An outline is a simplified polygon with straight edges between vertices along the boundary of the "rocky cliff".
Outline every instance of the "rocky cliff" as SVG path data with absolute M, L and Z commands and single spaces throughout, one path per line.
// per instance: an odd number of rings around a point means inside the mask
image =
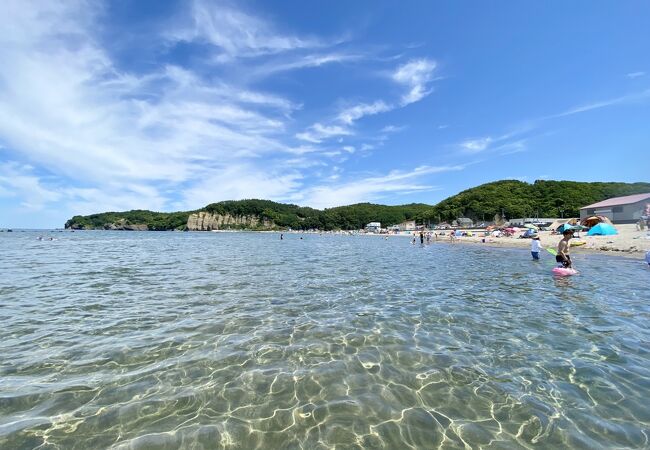
M 196 213 L 190 214 L 187 221 L 187 229 L 191 231 L 206 231 L 235 228 L 238 229 L 247 228 L 251 229 L 256 228 L 273 228 L 274 222 L 265 219 L 261 221 L 259 217 L 252 215 L 243 215 L 235 216 L 228 214 L 213 214 L 203 211 Z

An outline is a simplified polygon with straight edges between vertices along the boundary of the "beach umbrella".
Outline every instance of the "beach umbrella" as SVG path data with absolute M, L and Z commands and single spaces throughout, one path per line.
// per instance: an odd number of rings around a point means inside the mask
M 614 226 L 606 223 L 599 223 L 590 229 L 587 236 L 602 235 L 616 235 L 619 233 Z
M 538 227 L 533 224 L 524 224 L 524 227 L 528 229 L 538 230 Z

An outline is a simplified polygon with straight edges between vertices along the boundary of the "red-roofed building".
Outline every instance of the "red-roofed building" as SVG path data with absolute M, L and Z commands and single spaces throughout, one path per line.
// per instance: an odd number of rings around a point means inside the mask
M 580 210 L 580 216 L 581 220 L 594 215 L 598 215 L 607 217 L 614 223 L 634 223 L 645 216 L 647 210 L 650 210 L 650 193 L 645 193 L 613 198 L 582 207 Z

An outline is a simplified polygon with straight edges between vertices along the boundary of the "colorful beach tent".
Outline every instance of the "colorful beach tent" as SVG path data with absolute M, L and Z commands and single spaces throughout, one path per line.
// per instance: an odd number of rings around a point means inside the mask
M 574 231 L 579 231 L 587 228 L 580 225 L 571 225 L 567 223 L 566 223 L 557 228 L 558 232 L 562 233 L 567 230 Z
M 590 229 L 587 234 L 588 236 L 601 235 L 615 235 L 619 233 L 614 226 L 606 223 L 599 223 Z
M 581 221 L 581 224 L 588 227 L 592 227 L 600 223 L 612 224 L 612 222 L 607 217 L 603 216 L 591 216 L 586 218 Z

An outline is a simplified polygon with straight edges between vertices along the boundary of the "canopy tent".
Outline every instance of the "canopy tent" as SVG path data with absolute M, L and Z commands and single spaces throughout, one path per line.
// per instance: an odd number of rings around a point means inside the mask
M 592 227 L 600 223 L 612 224 L 612 223 L 609 218 L 608 218 L 604 216 L 599 216 L 595 215 L 597 216 L 591 216 L 586 218 L 581 221 L 581 224 L 588 227 Z
M 537 236 L 537 230 L 535 229 L 530 228 L 526 230 L 522 236 L 523 237 L 527 238 Z
M 571 231 L 580 231 L 586 229 L 586 227 L 579 225 L 571 225 L 568 223 L 566 223 L 557 228 L 557 231 L 561 233 L 568 230 Z
M 614 226 L 610 224 L 604 223 L 599 223 L 591 228 L 587 234 L 588 236 L 601 235 L 616 235 L 619 233 Z
M 558 228 L 562 225 L 566 224 L 571 225 L 575 225 L 578 223 L 578 219 L 572 218 L 568 219 L 560 219 L 556 220 L 549 225 L 548 228 L 552 230 L 558 230 Z

